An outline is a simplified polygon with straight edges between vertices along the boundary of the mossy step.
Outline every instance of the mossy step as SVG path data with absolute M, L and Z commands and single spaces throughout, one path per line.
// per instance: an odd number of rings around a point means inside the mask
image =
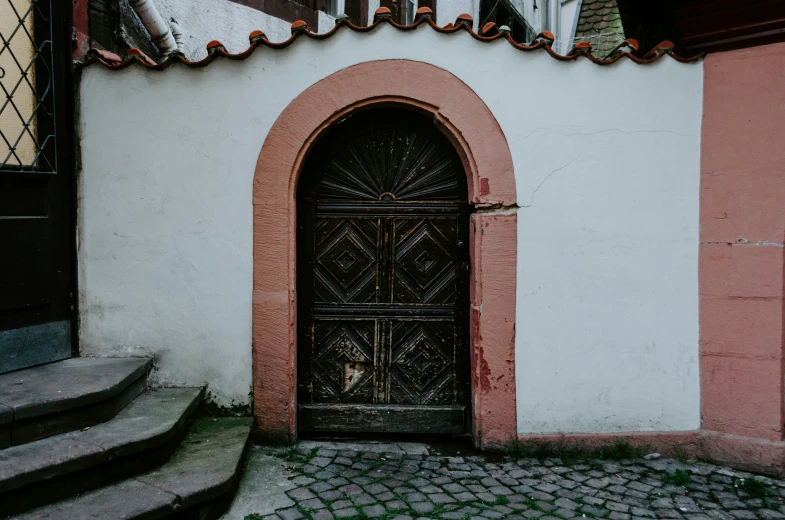
M 216 501 L 227 498 L 238 479 L 252 424 L 252 418 L 204 418 L 196 422 L 179 448 L 167 463 L 155 470 L 79 496 L 34 510 L 17 517 L 21 520 L 44 519 L 69 519 L 76 520 L 101 518 L 124 519 L 145 519 L 164 518 L 171 515 L 208 508 Z
M 88 429 L 54 436 L 0 451 L 0 515 L 17 512 L 48 503 L 154 468 L 169 459 L 186 432 L 191 414 L 203 399 L 203 388 L 171 388 L 149 391 L 141 395 L 111 420 Z

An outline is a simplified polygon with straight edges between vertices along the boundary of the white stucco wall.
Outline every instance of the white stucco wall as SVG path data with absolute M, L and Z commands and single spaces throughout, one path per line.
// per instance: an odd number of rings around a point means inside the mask
M 699 422 L 697 261 L 702 64 L 682 65 L 668 58 L 644 67 L 625 61 L 604 68 L 582 60 L 571 63 L 558 62 L 544 53 L 522 53 L 502 41 L 482 45 L 464 33 L 446 36 L 425 27 L 406 33 L 384 26 L 371 35 L 342 31 L 327 41 L 300 40 L 284 51 L 262 49 L 243 62 L 220 60 L 203 69 L 170 68 L 164 72 L 148 72 L 137 67 L 113 72 L 94 65 L 84 71 L 81 86 L 80 128 L 82 163 L 79 190 L 79 243 L 80 339 L 83 353 L 93 355 L 156 354 L 158 380 L 167 383 L 209 383 L 219 403 L 245 402 L 251 385 L 252 179 L 257 157 L 273 121 L 296 95 L 324 77 L 357 62 L 395 58 L 425 61 L 452 72 L 483 98 L 503 128 L 512 153 L 519 200 L 518 288 L 516 351 L 518 426 L 520 433 L 695 429 Z
M 436 19 L 436 23 L 442 27 L 450 23 L 454 23 L 457 19 L 458 15 L 466 13 L 471 15 L 474 21 L 473 26 L 476 31 L 478 28 L 479 20 L 478 22 L 480 0 L 452 0 L 448 1 L 441 1 L 437 2 Z
M 183 33 L 185 46 L 184 53 L 190 60 L 197 60 L 206 56 L 206 44 L 213 40 L 221 41 L 230 52 L 240 52 L 248 47 L 250 33 L 255 30 L 262 30 L 273 43 L 283 41 L 291 37 L 291 23 L 268 15 L 258 10 L 226 0 L 156 0 L 156 5 L 165 20 L 175 19 Z M 334 26 L 335 19 L 323 12 L 319 12 L 319 25 L 318 32 L 326 32 Z

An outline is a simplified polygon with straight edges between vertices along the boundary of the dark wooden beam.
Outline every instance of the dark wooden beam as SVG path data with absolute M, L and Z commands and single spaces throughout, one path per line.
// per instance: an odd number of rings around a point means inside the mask
M 749 0 L 742 2 L 735 0 L 664 0 L 656 2 L 641 2 L 637 0 L 618 0 L 626 37 L 638 39 L 641 44 L 641 51 L 645 53 L 662 40 L 670 40 L 677 44 L 677 53 L 684 55 L 733 49 L 776 42 L 785 40 L 785 3 L 781 0 Z
M 306 404 L 299 406 L 299 431 L 342 432 L 355 432 L 414 433 L 426 433 L 459 435 L 465 433 L 465 406 L 441 406 L 381 404 L 377 405 L 345 404 Z
M 437 19 L 437 0 L 419 0 L 419 7 L 426 7 L 430 8 L 433 12 L 433 20 L 436 21 Z M 446 23 L 452 22 L 448 20 Z
M 345 0 L 345 7 L 344 11 L 352 23 L 359 26 L 368 26 L 368 0 Z
M 380 7 L 385 7 L 391 10 L 393 22 L 394 21 L 401 24 L 405 24 L 405 0 L 381 0 Z

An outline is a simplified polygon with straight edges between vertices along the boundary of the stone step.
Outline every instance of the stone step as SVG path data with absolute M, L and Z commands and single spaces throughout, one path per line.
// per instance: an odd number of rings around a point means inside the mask
M 113 417 L 145 389 L 147 375 L 152 365 L 151 360 L 146 358 L 75 358 L 0 375 L 0 449 L 25 443 L 105 422 Z
M 148 391 L 138 397 L 115 417 L 109 421 L 84 430 L 54 436 L 29 443 L 0 450 L 0 517 L 65 498 L 157 467 L 170 457 L 188 430 L 189 420 L 193 412 L 202 400 L 203 388 L 173 388 Z
M 71 520 L 96 519 L 155 519 L 176 515 L 180 518 L 216 518 L 228 504 L 239 477 L 252 423 L 251 418 L 225 418 L 217 419 L 205 418 L 197 421 L 182 444 L 168 462 L 157 469 L 142 475 L 53 504 L 31 511 L 15 518 L 19 520 L 67 519 Z

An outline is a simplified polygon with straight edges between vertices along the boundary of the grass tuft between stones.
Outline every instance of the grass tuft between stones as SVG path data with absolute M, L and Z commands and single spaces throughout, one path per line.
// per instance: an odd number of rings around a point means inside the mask
M 551 458 L 558 458 L 568 465 L 577 461 L 593 461 L 611 460 L 615 461 L 640 457 L 650 452 L 650 447 L 642 444 L 633 444 L 625 439 L 617 439 L 613 442 L 602 446 L 589 446 L 583 443 L 569 443 L 562 441 L 555 442 L 545 441 L 522 441 L 513 437 L 504 445 L 504 452 L 516 458 L 532 458 L 540 460 Z
M 690 474 L 686 470 L 678 469 L 673 472 L 665 476 L 664 480 L 669 483 L 680 486 L 685 486 L 691 483 L 692 479 Z
M 305 464 L 315 457 L 318 448 L 312 448 L 308 453 L 304 453 L 298 450 L 296 446 L 283 448 L 277 451 L 277 456 L 288 462 L 293 462 Z
M 753 477 L 754 478 L 734 478 L 732 482 L 734 487 L 743 491 L 754 497 L 761 498 L 772 496 L 774 495 L 774 490 L 763 482 Z

